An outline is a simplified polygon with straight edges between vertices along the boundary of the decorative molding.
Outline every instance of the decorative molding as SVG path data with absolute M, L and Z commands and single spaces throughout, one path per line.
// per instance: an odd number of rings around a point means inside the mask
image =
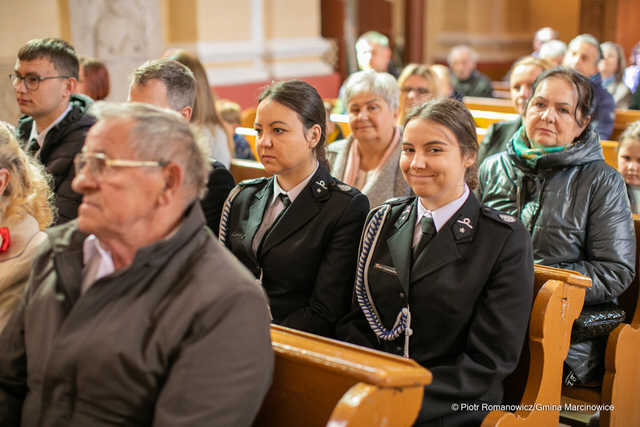
M 291 62 L 274 63 L 269 66 L 272 78 L 283 79 L 299 77 L 326 75 L 333 73 L 333 68 L 329 65 L 319 60 L 317 61 Z
M 313 37 L 309 38 L 274 39 L 266 40 L 265 52 L 266 58 L 271 59 L 291 58 L 300 57 L 321 57 L 325 55 L 332 49 L 332 45 L 330 41 L 319 37 Z
M 264 69 L 255 64 L 253 67 L 231 67 L 207 68 L 207 74 L 210 84 L 214 86 L 221 86 L 246 83 L 255 82 L 262 82 L 270 79 L 269 73 Z
M 463 33 L 465 32 L 442 32 L 438 34 L 438 42 L 442 44 L 454 46 L 460 44 L 467 44 L 471 46 L 494 47 L 499 48 L 505 46 L 518 46 L 523 45 L 531 46 L 531 35 L 527 33 L 494 34 Z
M 199 42 L 186 44 L 184 43 L 169 45 L 170 48 L 184 49 L 190 51 L 195 52 L 203 63 L 225 63 L 243 61 L 252 61 L 260 59 L 263 49 L 260 44 L 250 40 L 244 40 L 240 41 L 218 42 Z

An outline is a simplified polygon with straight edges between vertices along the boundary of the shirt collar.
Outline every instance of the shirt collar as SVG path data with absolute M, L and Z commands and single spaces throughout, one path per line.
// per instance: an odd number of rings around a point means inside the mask
M 312 173 L 308 175 L 305 179 L 287 192 L 280 187 L 278 183 L 277 176 L 273 180 L 274 185 L 273 190 L 273 196 L 271 202 L 273 204 L 279 195 L 279 194 L 283 194 L 287 195 L 291 203 L 295 200 L 318 170 L 319 164 L 317 160 L 316 165 Z
M 68 106 L 60 116 L 59 116 L 45 129 L 38 134 L 37 125 L 34 119 L 33 124 L 31 129 L 31 133 L 29 139 L 29 140 L 36 139 L 40 147 L 42 147 L 46 136 L 49 131 L 56 125 L 71 111 L 72 107 L 71 101 Z
M 101 245 L 98 238 L 94 234 L 90 234 L 83 242 L 83 262 L 86 266 L 94 257 L 99 257 L 102 263 L 107 265 L 111 265 L 111 269 L 114 269 L 113 265 L 113 260 L 110 252 Z
M 439 208 L 432 211 L 425 208 L 422 204 L 418 196 L 417 201 L 418 209 L 416 223 L 418 223 L 425 214 L 432 217 L 437 231 L 439 231 L 453 215 L 457 212 L 467 199 L 470 192 L 468 187 L 465 183 L 464 192 L 460 197 Z

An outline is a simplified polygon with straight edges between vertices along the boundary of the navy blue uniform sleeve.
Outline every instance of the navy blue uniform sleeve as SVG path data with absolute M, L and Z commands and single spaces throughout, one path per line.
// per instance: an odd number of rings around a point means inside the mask
M 308 305 L 291 313 L 280 324 L 325 336 L 335 336 L 335 326 L 338 321 L 348 311 L 349 301 L 353 288 L 359 240 L 369 207 L 368 198 L 362 194 L 358 194 L 351 199 L 350 203 L 346 205 L 342 214 L 334 227 L 321 263 L 318 269 L 313 291 Z
M 201 202 L 202 208 L 204 212 L 208 227 L 211 229 L 216 236 L 218 235 L 219 225 L 224 203 L 229 193 L 235 184 L 233 177 L 229 171 L 220 162 L 213 162 L 213 167 L 210 173 L 207 185 L 207 193 Z

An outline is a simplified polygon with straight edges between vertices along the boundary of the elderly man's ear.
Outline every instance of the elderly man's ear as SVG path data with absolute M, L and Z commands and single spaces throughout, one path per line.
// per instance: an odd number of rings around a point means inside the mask
M 185 107 L 178 111 L 186 120 L 189 123 L 193 112 L 192 107 L 188 106 L 185 106 Z
M 164 167 L 162 172 L 165 183 L 159 198 L 160 204 L 164 206 L 175 202 L 177 197 L 182 197 L 181 190 L 183 186 L 184 178 L 184 173 L 181 167 L 177 163 L 171 162 L 166 166 Z

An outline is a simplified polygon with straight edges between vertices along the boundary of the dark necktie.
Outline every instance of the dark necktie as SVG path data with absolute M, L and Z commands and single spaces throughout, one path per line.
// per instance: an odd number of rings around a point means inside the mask
M 420 222 L 422 234 L 420 239 L 418 243 L 415 247 L 413 253 L 413 260 L 417 259 L 418 256 L 430 242 L 435 235 L 436 231 L 432 216 L 425 215 L 421 218 Z
M 27 147 L 27 152 L 33 156 L 35 156 L 37 152 L 40 148 L 40 146 L 36 138 L 32 138 L 29 142 L 28 149 Z

